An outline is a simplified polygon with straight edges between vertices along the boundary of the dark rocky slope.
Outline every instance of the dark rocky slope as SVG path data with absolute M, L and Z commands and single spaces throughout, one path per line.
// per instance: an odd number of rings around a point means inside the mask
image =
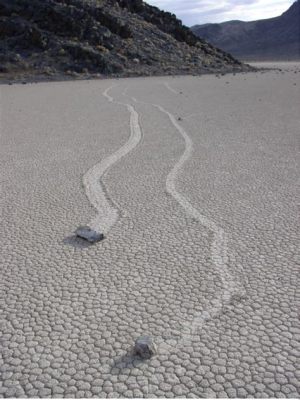
M 207 40 L 213 44 L 229 52 L 239 59 L 248 60 L 300 60 L 300 0 L 297 0 L 288 10 L 279 17 L 251 22 L 233 21 L 226 22 L 219 24 L 213 24 L 197 25 L 191 28 L 195 34 Z
M 248 67 L 235 60 L 232 56 L 216 48 L 197 37 L 172 14 L 164 12 L 139 0 L 0 0 L 0 76 L 1 80 L 10 79 L 43 78 L 56 79 L 60 77 L 125 76 L 177 74 L 196 74 L 206 72 L 218 72 L 247 70 Z

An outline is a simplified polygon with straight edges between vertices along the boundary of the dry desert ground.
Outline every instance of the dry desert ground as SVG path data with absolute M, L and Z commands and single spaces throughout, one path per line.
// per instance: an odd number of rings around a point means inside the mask
M 0 397 L 300 397 L 299 358 L 300 354 L 299 223 L 297 206 L 299 196 L 300 63 L 277 64 L 280 69 L 218 77 L 214 75 L 64 82 L 1 86 L 1 197 L 0 288 L 1 314 Z M 156 353 L 151 359 L 143 360 L 131 353 L 134 342 L 139 335 L 151 335 L 156 346 Z M 93 245 L 73 236 L 78 225 L 89 225 L 105 234 L 105 240 Z

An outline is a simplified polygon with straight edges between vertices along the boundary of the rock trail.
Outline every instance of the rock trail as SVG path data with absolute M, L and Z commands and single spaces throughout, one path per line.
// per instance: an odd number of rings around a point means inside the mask
M 228 234 L 221 227 L 194 207 L 185 195 L 181 194 L 176 187 L 176 181 L 183 168 L 185 163 L 189 160 L 193 152 L 193 143 L 188 134 L 178 122 L 174 115 L 159 104 L 152 103 L 148 103 L 139 100 L 132 96 L 127 95 L 127 89 L 122 93 L 131 98 L 134 102 L 151 106 L 157 109 L 168 117 L 171 123 L 183 138 L 185 145 L 184 151 L 179 159 L 167 176 L 166 183 L 166 190 L 182 207 L 189 215 L 199 221 L 202 225 L 213 233 L 213 239 L 211 247 L 211 255 L 213 263 L 220 278 L 222 283 L 223 289 L 222 293 L 218 294 L 211 307 L 204 311 L 196 314 L 192 320 L 184 323 L 186 334 L 183 334 L 177 342 L 177 346 L 192 340 L 194 335 L 197 334 L 205 322 L 217 316 L 221 312 L 223 307 L 227 304 L 234 298 L 242 297 L 241 285 L 236 281 L 236 277 L 231 275 L 228 266 Z M 166 82 L 163 83 L 170 92 L 178 94 L 179 93 Z M 159 345 L 161 351 L 169 344 L 163 343 Z
M 175 89 L 170 86 L 168 82 L 164 82 L 164 86 L 171 92 L 174 94 L 179 94 L 179 92 L 175 90 Z
M 168 117 L 171 123 L 183 138 L 185 145 L 184 151 L 180 158 L 169 173 L 166 180 L 166 190 L 183 208 L 190 216 L 194 218 L 213 233 L 213 239 L 211 247 L 211 255 L 213 263 L 220 278 L 222 283 L 223 289 L 222 293 L 217 296 L 212 307 L 205 311 L 196 315 L 191 323 L 189 322 L 187 327 L 191 337 L 199 330 L 205 321 L 216 316 L 238 291 L 237 285 L 228 268 L 228 234 L 212 220 L 196 209 L 186 197 L 177 190 L 176 185 L 176 181 L 183 168 L 185 163 L 189 160 L 193 152 L 193 143 L 188 134 L 178 122 L 173 114 L 158 104 L 152 104 L 139 101 L 135 97 L 131 97 L 134 102 L 153 106 Z M 109 91 L 116 86 L 112 85 L 103 92 L 103 96 L 111 103 L 118 104 L 126 107 L 130 114 L 130 138 L 120 149 L 91 168 L 84 176 L 83 181 L 87 196 L 94 207 L 97 211 L 97 215 L 90 221 L 90 226 L 97 231 L 103 231 L 106 235 L 116 222 L 118 218 L 120 210 L 113 204 L 113 200 L 108 198 L 100 181 L 108 170 L 123 157 L 132 151 L 139 143 L 142 137 L 142 131 L 139 122 L 139 115 L 135 108 L 130 104 L 117 101 L 109 95 Z M 179 93 L 166 82 L 163 82 L 165 86 L 171 93 Z M 127 92 L 128 88 L 123 91 L 122 95 L 130 97 Z M 186 341 L 186 337 L 181 339 Z
M 125 106 L 130 114 L 130 136 L 127 142 L 113 154 L 104 159 L 87 171 L 83 178 L 83 182 L 86 194 L 89 200 L 98 213 L 90 222 L 90 227 L 96 231 L 107 234 L 117 221 L 119 216 L 119 211 L 113 200 L 108 198 L 103 184 L 102 179 L 109 169 L 122 158 L 132 151 L 139 143 L 142 137 L 142 131 L 139 122 L 139 115 L 133 106 L 129 104 L 115 101 L 113 97 L 108 94 L 110 90 L 116 86 L 112 85 L 103 92 L 103 95 L 109 102 Z

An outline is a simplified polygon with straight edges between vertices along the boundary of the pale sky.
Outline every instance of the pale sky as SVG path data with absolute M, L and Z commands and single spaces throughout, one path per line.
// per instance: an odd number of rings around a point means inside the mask
M 154 5 L 166 11 L 170 11 L 183 21 L 184 24 L 188 26 L 212 22 L 221 22 L 231 20 L 241 20 L 246 21 L 269 18 L 278 16 L 288 9 L 293 4 L 295 0 L 145 0 L 149 4 Z

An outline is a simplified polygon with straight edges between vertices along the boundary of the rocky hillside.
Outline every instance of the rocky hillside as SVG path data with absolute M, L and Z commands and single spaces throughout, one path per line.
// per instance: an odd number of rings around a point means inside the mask
M 248 60 L 300 60 L 300 0 L 297 0 L 288 10 L 279 17 L 251 22 L 233 21 L 226 22 L 219 24 L 213 24 L 197 25 L 191 28 L 195 34 L 207 40 L 214 45 L 229 52 L 239 59 Z
M 70 77 L 89 77 L 179 74 L 196 74 L 206 72 L 240 71 L 248 68 L 228 54 L 199 39 L 172 14 L 164 12 L 139 0 L 0 0 L 0 80 L 15 79 L 54 79 Z

